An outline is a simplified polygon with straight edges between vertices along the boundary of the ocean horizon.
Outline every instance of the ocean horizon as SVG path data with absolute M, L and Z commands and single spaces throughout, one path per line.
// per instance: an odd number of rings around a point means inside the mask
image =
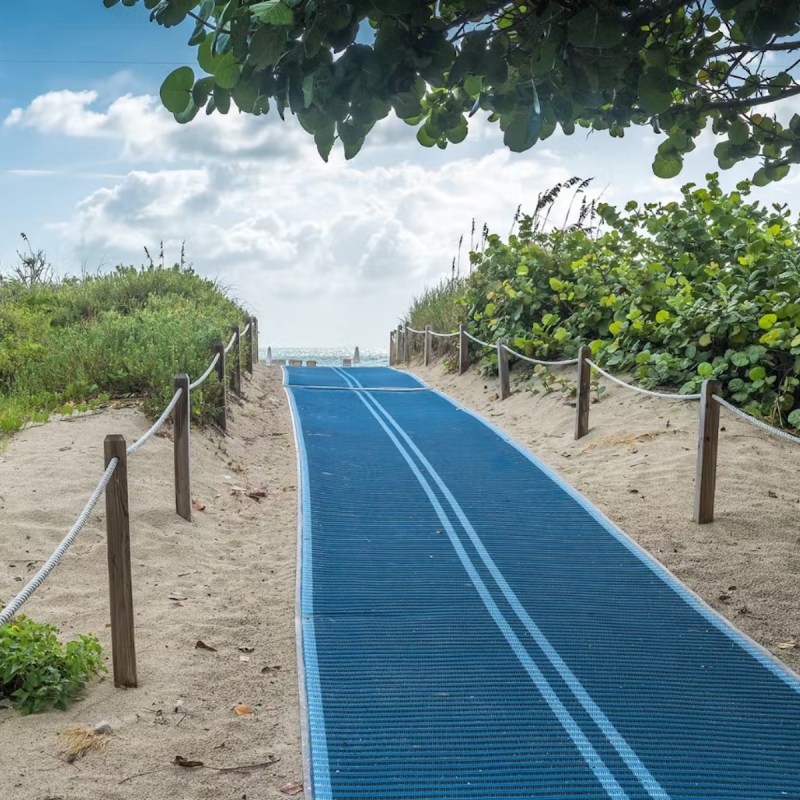
M 270 352 L 272 360 L 301 360 L 305 362 L 309 360 L 315 360 L 319 366 L 328 366 L 341 365 L 344 358 L 353 358 L 355 348 L 343 347 L 276 347 L 267 348 L 259 347 L 259 356 L 261 361 L 269 361 Z M 377 349 L 359 348 L 361 366 L 388 366 L 388 351 L 384 349 Z

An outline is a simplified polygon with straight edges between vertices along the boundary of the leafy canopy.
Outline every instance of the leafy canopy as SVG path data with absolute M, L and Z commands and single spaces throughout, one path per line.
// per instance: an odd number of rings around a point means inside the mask
M 647 125 L 663 137 L 652 165 L 656 175 L 670 179 L 681 171 L 683 158 L 709 123 L 721 140 L 714 151 L 722 170 L 748 158 L 762 162 L 753 179 L 758 186 L 785 177 L 791 164 L 800 162 L 800 115 L 783 127 L 764 106 L 800 94 L 795 55 L 800 48 L 800 0 L 696 0 L 687 4 L 672 0 L 540 0 L 505 2 L 494 0 L 350 0 L 143 0 L 153 21 L 170 28 L 190 17 L 196 23 L 188 43 L 196 48 L 200 76 L 187 66 L 172 71 L 160 91 L 164 105 L 183 124 L 200 111 L 227 113 L 233 103 L 245 113 L 267 114 L 273 104 L 282 119 L 288 108 L 314 140 L 324 160 L 338 138 L 348 159 L 356 155 L 376 122 L 393 112 L 416 129 L 419 144 L 444 148 L 467 138 L 467 116 L 483 109 L 501 129 L 506 147 L 522 152 L 560 129 L 570 135 L 578 127 L 622 137 L 630 125 Z M 120 0 L 102 0 L 108 8 Z M 121 0 L 128 7 L 139 0 Z

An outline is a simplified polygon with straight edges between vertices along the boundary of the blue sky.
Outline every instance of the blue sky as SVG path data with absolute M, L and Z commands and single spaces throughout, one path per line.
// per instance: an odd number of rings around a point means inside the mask
M 192 26 L 166 30 L 148 21 L 144 6 L 104 8 L 101 0 L 40 0 L 30 4 L 6 4 L 0 47 L 0 272 L 12 269 L 23 230 L 36 248 L 44 248 L 60 275 L 109 269 L 119 263 L 143 263 L 145 245 L 154 253 L 163 239 L 168 262 L 176 260 L 184 240 L 189 260 L 200 273 L 217 279 L 260 318 L 263 346 L 382 346 L 413 296 L 448 274 L 462 233 L 468 241 L 472 218 L 504 235 L 518 204 L 531 208 L 539 192 L 572 175 L 594 178 L 593 189 L 609 202 L 673 199 L 683 183 L 716 169 L 711 136 L 704 137 L 681 176 L 667 183 L 652 176 L 650 164 L 659 140 L 645 129 L 632 132 L 621 141 L 599 134 L 555 135 L 523 155 L 505 151 L 498 129 L 475 116 L 466 143 L 443 151 L 420 148 L 412 130 L 394 118 L 380 125 L 355 161 L 347 162 L 336 152 L 327 165 L 318 158 L 312 141 L 289 116 L 285 125 L 273 114 L 259 120 L 237 114 L 201 116 L 188 126 L 178 126 L 160 106 L 158 90 L 163 77 L 177 65 L 196 63 L 186 43 Z M 761 196 L 800 208 L 797 174 L 763 191 Z M 724 173 L 724 185 L 731 187 L 749 169 Z

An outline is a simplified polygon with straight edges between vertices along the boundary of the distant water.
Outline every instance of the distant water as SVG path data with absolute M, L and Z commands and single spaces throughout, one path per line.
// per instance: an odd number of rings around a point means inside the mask
M 319 366 L 341 365 L 343 358 L 352 358 L 354 354 L 354 349 L 346 348 L 299 348 L 273 347 L 271 352 L 273 360 L 278 359 L 293 359 L 302 360 L 305 364 L 306 360 L 316 360 Z M 360 366 L 383 366 L 388 365 L 388 352 L 384 350 L 372 350 L 360 348 Z M 268 353 L 267 348 L 259 348 L 259 353 L 261 360 L 266 360 Z

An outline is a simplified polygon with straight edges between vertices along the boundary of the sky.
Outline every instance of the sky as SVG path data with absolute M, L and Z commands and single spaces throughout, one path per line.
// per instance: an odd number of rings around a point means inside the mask
M 187 42 L 192 25 L 165 30 L 149 20 L 144 6 L 104 8 L 102 0 L 41 0 L 6 5 L 0 44 L 0 274 L 13 270 L 24 231 L 35 250 L 44 249 L 58 276 L 108 271 L 118 264 L 146 264 L 145 246 L 156 259 L 162 241 L 167 263 L 178 261 L 182 245 L 195 271 L 217 282 L 259 319 L 261 346 L 386 348 L 389 330 L 397 325 L 414 297 L 449 275 L 463 235 L 460 263 L 465 268 L 472 224 L 506 236 L 517 207 L 533 210 L 538 193 L 569 177 L 593 178 L 593 192 L 609 202 L 674 200 L 685 182 L 703 183 L 705 173 L 717 169 L 711 134 L 703 136 L 681 175 L 670 182 L 654 177 L 650 167 L 659 139 L 649 130 L 630 131 L 623 140 L 580 130 L 570 137 L 558 133 L 521 155 L 505 150 L 500 129 L 475 115 L 466 142 L 443 151 L 418 146 L 414 129 L 393 117 L 381 122 L 354 161 L 346 162 L 337 147 L 326 165 L 318 156 L 313 141 L 289 114 L 283 123 L 274 112 L 259 118 L 239 114 L 200 116 L 182 127 L 162 108 L 157 94 L 162 80 L 175 66 L 197 64 Z M 800 210 L 800 177 L 794 173 L 756 195 Z M 723 173 L 723 187 L 730 188 L 757 168 L 755 163 Z

